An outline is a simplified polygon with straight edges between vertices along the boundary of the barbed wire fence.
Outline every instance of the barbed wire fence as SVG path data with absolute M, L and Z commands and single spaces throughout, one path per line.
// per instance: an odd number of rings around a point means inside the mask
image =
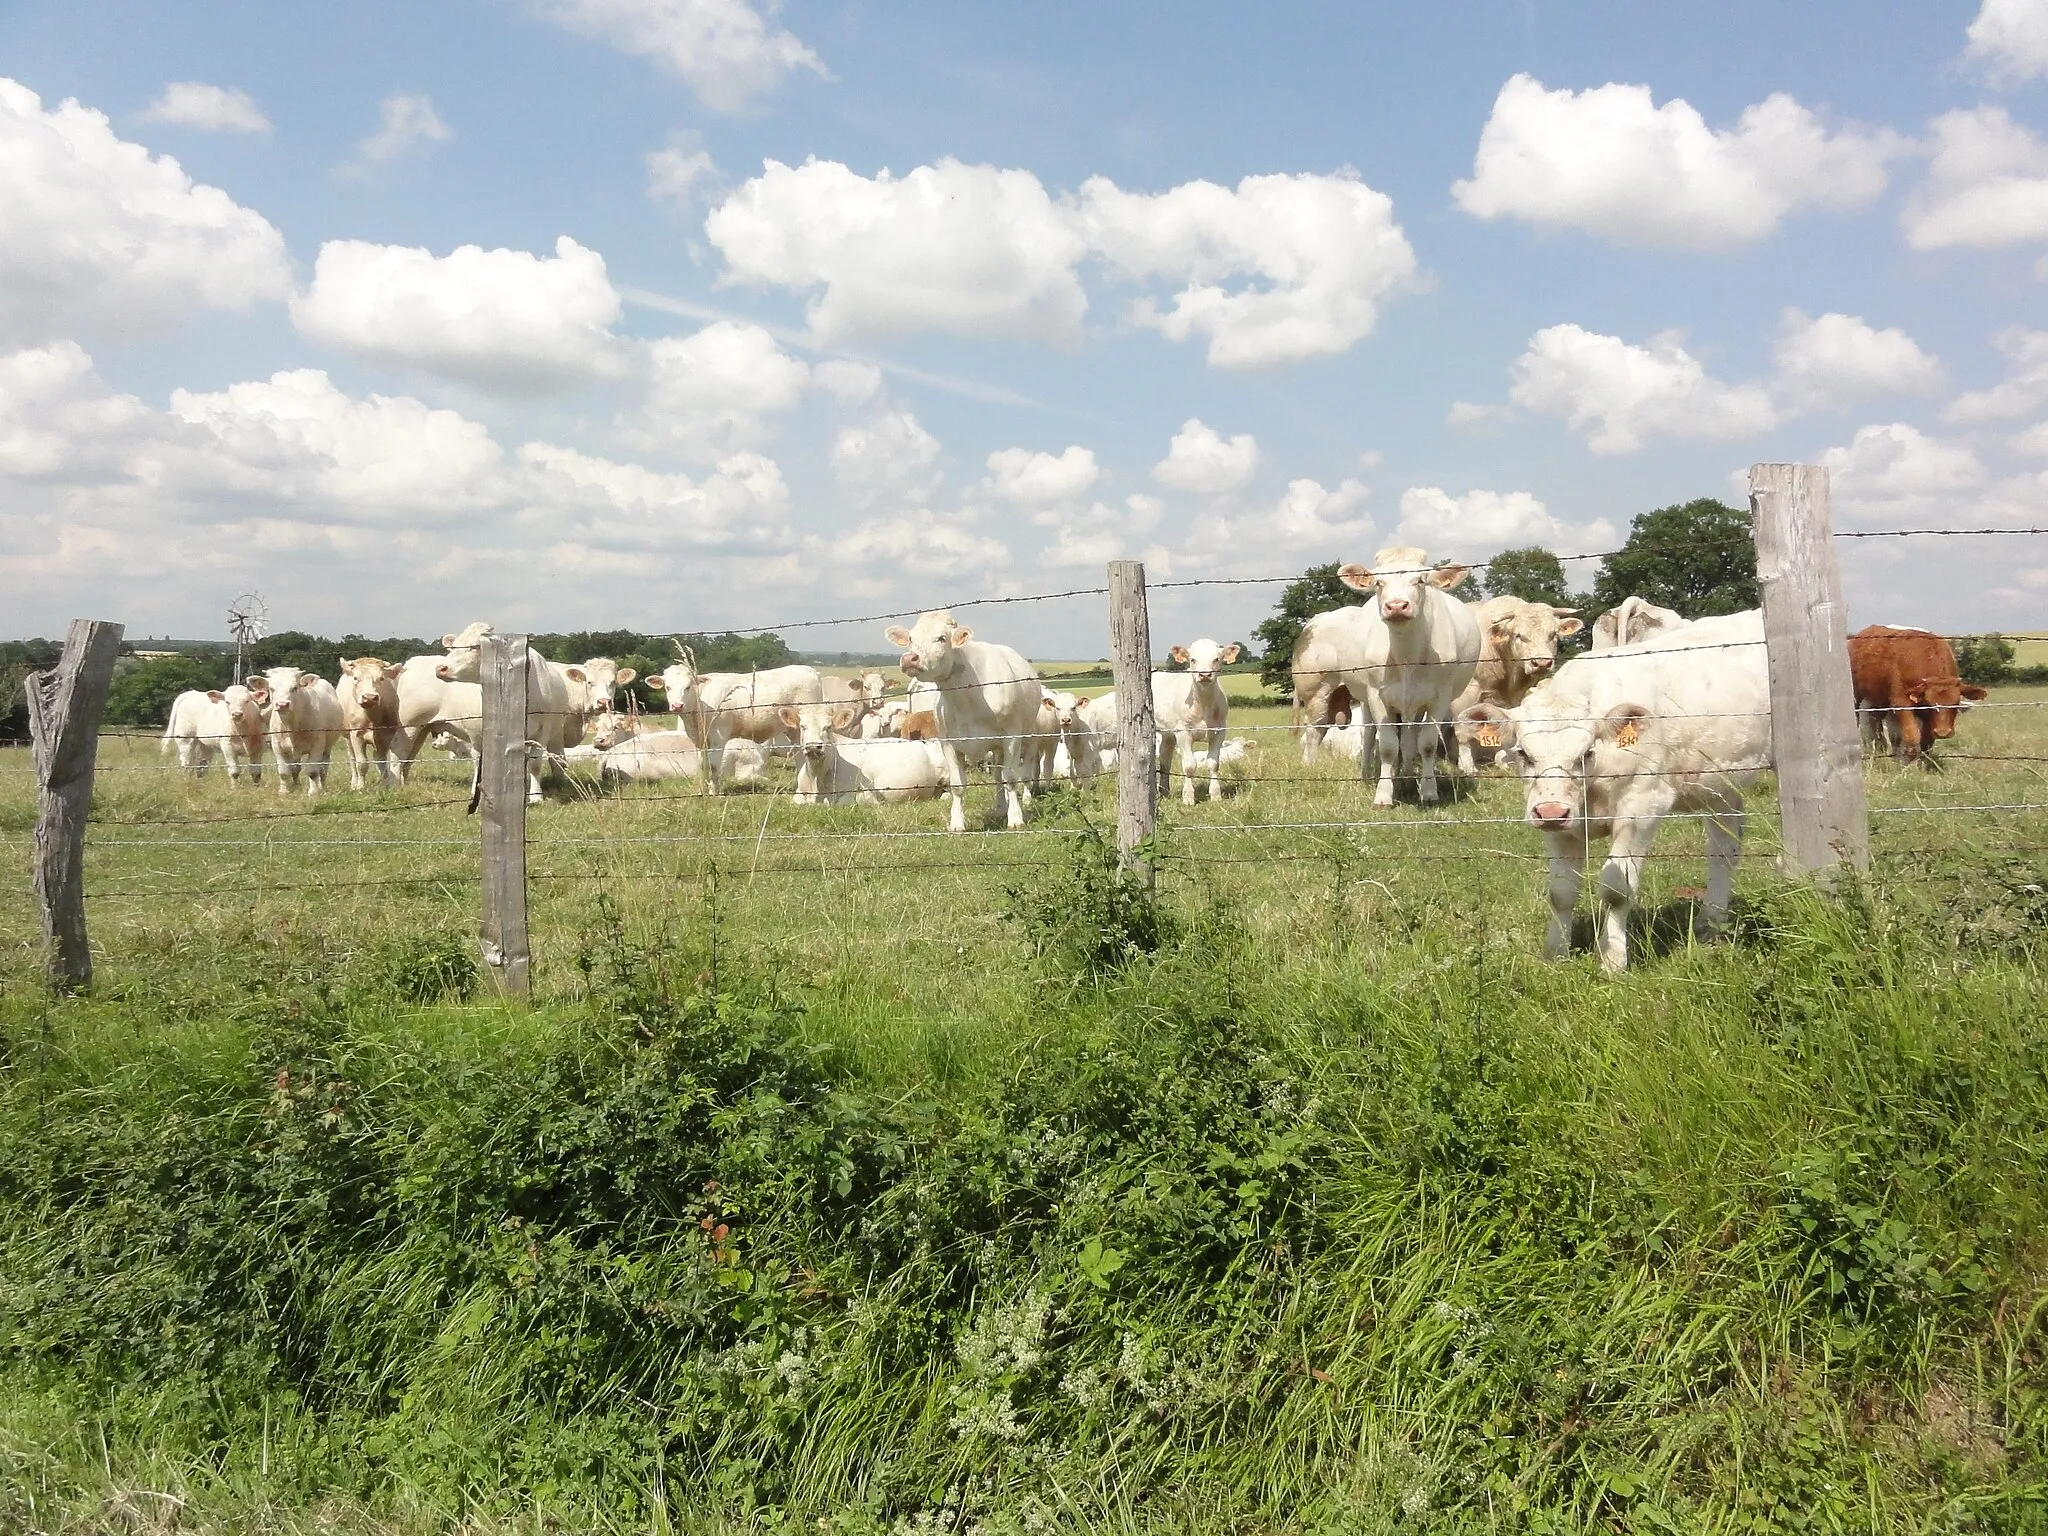
M 692 852 L 715 927 L 721 881 L 784 877 L 836 879 L 960 870 L 1019 871 L 1057 863 L 1047 845 L 1095 834 L 1087 827 L 1032 825 L 1020 832 L 892 828 L 771 830 L 767 811 L 756 831 L 529 833 L 527 773 L 552 711 L 524 635 L 487 636 L 478 652 L 479 713 L 446 721 L 475 742 L 473 793 L 350 807 L 350 814 L 403 818 L 478 812 L 476 831 L 406 836 L 411 820 L 393 819 L 386 835 L 318 836 L 302 810 L 104 816 L 86 823 L 100 739 L 159 740 L 158 734 L 99 731 L 122 628 L 117 623 L 74 621 L 58 668 L 29 678 L 38 808 L 32 855 L 50 984 L 62 992 L 89 986 L 93 962 L 86 936 L 86 858 L 89 848 L 207 860 L 227 849 L 323 850 L 338 859 L 380 848 L 477 852 L 476 874 L 253 879 L 238 865 L 201 889 L 234 893 L 476 890 L 483 963 L 504 995 L 528 996 L 532 962 L 527 892 L 580 882 L 687 881 L 680 869 L 563 869 L 556 861 L 607 852 Z M 1831 531 L 1825 470 L 1802 466 L 1758 466 L 1751 479 L 1765 611 L 1765 639 L 1662 647 L 1667 652 L 1764 648 L 1771 689 L 1770 725 L 1768 761 L 1739 766 L 1777 770 L 1782 848 L 1739 855 L 1776 861 L 1794 876 L 1867 865 L 1873 818 L 1961 815 L 1995 817 L 2048 810 L 2048 797 L 1870 808 L 1864 804 L 1861 739 L 1842 638 L 1846 630 L 1834 539 L 2048 535 L 2048 527 Z M 1456 815 L 1456 793 L 1446 813 L 1427 820 L 1390 819 L 1382 813 L 1207 822 L 1182 818 L 1161 836 L 1147 585 L 1142 564 L 1114 562 L 1103 586 L 953 599 L 925 611 L 995 608 L 1102 598 L 1107 604 L 1118 715 L 1115 848 L 1124 866 L 1151 880 L 1160 869 L 1321 862 L 1342 868 L 1368 859 L 1448 866 L 1509 860 L 1540 866 L 1548 855 L 1526 847 L 1447 852 L 1421 846 L 1434 830 L 1527 826 L 1525 817 Z M 800 618 L 758 626 L 776 634 L 910 618 L 916 609 L 830 618 Z M 1151 584 L 1151 592 L 1284 585 L 1296 575 L 1175 579 Z M 94 900 L 153 900 L 167 892 L 161 866 L 137 880 L 95 886 Z M 1233 774 L 1245 784 L 1332 784 L 1327 773 L 1280 771 L 1260 762 Z M 2048 761 L 2047 753 L 1946 753 L 1949 760 L 2031 765 Z M 702 786 L 637 793 L 633 800 L 711 803 Z M 1248 740 L 1294 738 L 1294 723 L 1252 723 L 1232 732 Z M 1100 684 L 1100 669 L 1042 676 L 1044 684 Z M 2042 709 L 2048 699 L 1979 703 L 1983 709 Z M 1361 778 L 1372 770 L 1368 723 L 1359 729 Z M 699 772 L 709 774 L 717 732 L 699 745 Z M 1663 819 L 1714 822 L 1718 813 L 1678 812 Z M 1996 845 L 2019 854 L 2048 848 L 2026 841 Z M 1939 851 L 1934 845 L 1891 850 L 1914 858 Z M 183 774 L 176 763 L 127 766 Z M 231 835 L 252 823 L 265 828 L 254 838 Z M 939 839 L 958 850 L 939 858 Z

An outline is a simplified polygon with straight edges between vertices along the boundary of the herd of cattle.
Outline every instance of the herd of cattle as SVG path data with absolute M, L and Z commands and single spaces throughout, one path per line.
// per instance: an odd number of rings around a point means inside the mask
M 1597 951 L 1609 969 L 1626 965 L 1628 920 L 1658 823 L 1672 814 L 1700 816 L 1707 832 L 1708 883 L 1701 918 L 1710 929 L 1726 918 L 1742 835 L 1744 790 L 1771 761 L 1770 693 L 1760 610 L 1693 621 L 1634 597 L 1594 621 L 1590 652 L 1559 665 L 1558 641 L 1584 627 L 1572 611 L 1508 596 L 1471 604 L 1450 595 L 1466 568 L 1430 562 L 1423 550 L 1400 546 L 1339 570 L 1340 580 L 1373 600 L 1312 617 L 1292 653 L 1296 728 L 1305 763 L 1329 753 L 1379 765 L 1373 806 L 1392 806 L 1398 778 L 1411 775 L 1423 804 L 1439 800 L 1438 757 L 1453 748 L 1459 774 L 1472 775 L 1487 752 L 1522 778 L 1528 820 L 1549 842 L 1550 954 L 1566 950 L 1591 838 L 1612 840 L 1598 883 Z M 605 780 L 700 779 L 706 793 L 760 776 L 767 751 L 795 756 L 798 804 L 880 803 L 950 797 L 949 830 L 963 832 L 968 771 L 995 767 L 1008 827 L 1022 826 L 1034 786 L 1062 776 L 1087 780 L 1115 765 L 1117 699 L 1050 690 L 1017 649 L 982 640 L 941 610 L 886 630 L 908 684 L 895 696 L 880 672 L 845 681 L 803 665 L 729 674 L 699 672 L 690 652 L 644 685 L 664 697 L 676 724 L 658 729 L 613 699 L 636 674 L 605 657 L 570 666 L 527 653 L 529 796 L 538 801 L 546 765 L 590 761 Z M 198 774 L 218 752 L 232 781 L 245 766 L 256 781 L 267 740 L 283 794 L 303 776 L 309 795 L 322 789 L 335 745 L 346 743 L 355 789 L 371 770 L 400 785 L 429 741 L 473 758 L 482 715 L 480 654 L 488 623 L 443 637 L 445 652 L 393 662 L 344 660 L 338 683 L 285 666 L 223 690 L 186 692 L 176 700 L 162 746 Z M 1870 738 L 1905 760 L 1918 759 L 1984 691 L 1962 683 L 1946 640 L 1923 630 L 1874 626 L 1848 638 L 1858 704 Z M 1179 769 L 1183 802 L 1195 804 L 1200 760 L 1212 800 L 1221 797 L 1221 765 L 1254 743 L 1227 739 L 1229 706 L 1221 678 L 1238 649 L 1204 639 L 1172 651 L 1183 670 L 1152 674 L 1161 782 Z

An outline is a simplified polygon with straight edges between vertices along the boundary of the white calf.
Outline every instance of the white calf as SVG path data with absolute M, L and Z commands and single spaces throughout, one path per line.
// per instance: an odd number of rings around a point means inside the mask
M 1220 677 L 1220 668 L 1235 661 L 1240 648 L 1234 643 L 1226 647 L 1206 638 L 1189 645 L 1173 647 L 1171 658 L 1187 666 L 1186 672 L 1152 673 L 1151 680 L 1156 722 L 1160 735 L 1159 765 L 1162 793 L 1169 791 L 1176 755 L 1181 763 L 1183 805 L 1196 804 L 1194 747 L 1196 734 L 1204 734 L 1208 763 L 1209 794 L 1212 802 L 1221 797 L 1220 759 L 1228 717 L 1228 703 Z
M 260 783 L 261 761 L 266 725 L 265 695 L 244 685 L 231 685 L 223 690 L 189 690 L 180 694 L 174 702 L 160 747 L 160 755 L 176 746 L 180 768 L 202 777 L 216 751 L 223 757 L 230 782 L 238 782 L 242 764 L 247 763 L 252 783 Z
M 783 723 L 798 735 L 800 751 L 816 789 L 808 802 L 832 805 L 898 803 L 936 798 L 945 782 L 943 755 L 937 743 L 884 738 L 870 739 L 847 737 L 840 733 L 858 724 L 844 705 L 824 703 L 782 710 Z
M 903 648 L 901 667 L 908 676 L 935 685 L 932 703 L 951 790 L 949 831 L 965 832 L 964 792 L 967 763 L 992 752 L 1000 758 L 1008 827 L 1021 827 L 1040 756 L 1042 685 L 1023 655 L 1008 646 L 974 640 L 971 628 L 955 625 L 948 611 L 922 613 L 914 627 L 890 626 L 886 633 L 891 643 Z
M 323 790 L 332 752 L 342 735 L 342 712 L 335 688 L 323 678 L 291 666 L 273 667 L 265 673 L 269 735 L 281 796 L 288 793 L 303 771 L 309 796 Z

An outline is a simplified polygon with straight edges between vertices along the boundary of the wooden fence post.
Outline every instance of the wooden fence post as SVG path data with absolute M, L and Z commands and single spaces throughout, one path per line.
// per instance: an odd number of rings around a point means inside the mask
M 1149 882 L 1156 872 L 1150 859 L 1141 857 L 1141 849 L 1154 832 L 1157 802 L 1156 725 L 1150 680 L 1152 668 L 1144 566 L 1137 561 L 1113 561 L 1108 564 L 1109 625 L 1118 723 L 1118 813 L 1117 836 L 1120 861 L 1125 870 L 1140 861 Z
M 1764 613 L 1770 687 L 1772 756 L 1777 777 L 1786 872 L 1797 875 L 1817 873 L 1846 861 L 1860 872 L 1869 866 L 1869 828 L 1839 568 L 1832 541 L 1830 479 L 1825 467 L 1791 464 L 1757 464 L 1749 472 L 1753 528 Z
M 478 759 L 482 838 L 482 903 L 481 948 L 486 967 L 501 995 L 523 1000 L 530 996 L 530 956 L 527 913 L 525 825 L 527 801 L 529 654 L 526 634 L 487 636 L 479 647 L 482 714 Z
M 83 873 L 85 836 L 92 792 L 98 737 L 124 626 L 118 623 L 73 619 L 58 666 L 51 672 L 30 672 L 24 680 L 39 793 L 35 846 L 34 885 L 41 912 L 49 984 L 57 992 L 77 992 L 89 986 L 93 972 L 84 909 Z

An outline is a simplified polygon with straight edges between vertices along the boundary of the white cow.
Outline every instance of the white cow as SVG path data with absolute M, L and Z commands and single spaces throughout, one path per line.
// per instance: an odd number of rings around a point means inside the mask
M 784 724 L 798 735 L 800 753 L 808 767 L 815 790 L 809 802 L 831 805 L 899 803 L 936 798 L 945 782 L 945 764 L 939 743 L 884 738 L 863 739 L 842 734 L 858 725 L 848 704 L 820 703 L 781 711 Z
M 374 760 L 385 784 L 394 785 L 401 781 L 391 759 L 391 745 L 401 730 L 398 688 L 400 665 L 372 657 L 342 659 L 336 690 L 342 713 L 342 728 L 350 762 L 352 790 L 364 789 L 366 764 Z
M 1181 764 L 1183 805 L 1195 805 L 1197 797 L 1194 758 L 1195 735 L 1205 733 L 1208 762 L 1209 795 L 1212 802 L 1221 797 L 1220 760 L 1228 717 L 1228 703 L 1220 677 L 1220 668 L 1236 661 L 1240 647 L 1202 638 L 1187 646 L 1175 646 L 1169 655 L 1188 669 L 1183 672 L 1156 672 L 1150 675 L 1156 722 L 1160 734 L 1159 767 L 1162 793 L 1169 791 L 1176 755 Z
M 1657 606 L 1638 596 L 1630 596 L 1614 608 L 1598 616 L 1593 624 L 1590 649 L 1597 652 L 1621 646 L 1638 644 L 1684 627 L 1689 621 L 1674 610 Z
M 913 627 L 889 626 L 886 638 L 902 649 L 901 669 L 913 679 L 929 682 L 936 690 L 931 696 L 951 792 L 949 831 L 965 832 L 964 790 L 967 763 L 992 752 L 999 757 L 1008 827 L 1021 827 L 1031 791 L 1028 780 L 1038 770 L 1043 687 L 1026 658 L 1009 646 L 975 640 L 969 627 L 956 625 L 947 610 L 922 613 Z
M 588 676 L 580 666 L 549 662 L 530 647 L 527 652 L 527 710 L 525 722 L 529 804 L 542 801 L 542 777 L 551 761 L 566 765 L 566 745 L 581 738 L 584 719 L 595 706 Z M 480 675 L 480 641 L 492 629 L 486 624 L 473 624 L 459 636 L 443 636 L 449 652 L 432 670 L 433 677 L 443 684 L 477 686 Z M 407 661 L 401 675 L 401 705 L 403 710 L 405 675 L 421 657 Z M 479 686 L 474 707 L 477 731 L 481 729 L 481 691 Z M 450 696 L 460 707 L 469 708 L 468 695 Z
M 342 734 L 342 710 L 334 686 L 318 675 L 288 666 L 270 668 L 264 675 L 269 735 L 281 795 L 288 794 L 303 771 L 308 796 L 323 790 L 332 753 Z
M 818 671 L 808 666 L 794 665 L 746 673 L 698 673 L 693 655 L 681 646 L 683 661 L 646 680 L 646 687 L 661 693 L 680 724 L 704 748 L 711 771 L 705 775 L 705 793 L 718 794 L 726 742 L 744 738 L 762 745 L 783 743 L 788 737 L 779 710 L 822 701 L 823 683 Z M 798 779 L 798 793 L 809 793 L 810 785 L 800 765 Z
M 1353 562 L 1340 567 L 1339 577 L 1348 587 L 1377 595 L 1366 607 L 1318 615 L 1312 624 L 1337 620 L 1318 638 L 1331 645 L 1347 690 L 1363 703 L 1375 725 L 1380 774 L 1372 805 L 1379 809 L 1393 806 L 1395 781 L 1405 754 L 1417 761 L 1418 798 L 1426 805 L 1437 801 L 1436 763 L 1444 726 L 1453 722 L 1453 704 L 1472 678 L 1481 654 L 1479 623 L 1470 608 L 1447 592 L 1467 574 L 1461 565 L 1430 567 L 1425 551 L 1411 546 L 1380 550 L 1371 569 Z M 1361 757 L 1361 776 L 1370 773 L 1370 763 Z
M 1591 838 L 1612 838 L 1599 879 L 1597 947 L 1603 967 L 1616 972 L 1627 964 L 1627 924 L 1660 819 L 1675 812 L 1704 814 L 1708 865 L 1707 893 L 1701 914 L 1706 930 L 1717 929 L 1726 917 L 1743 836 L 1743 792 L 1771 760 L 1770 693 L 1760 610 L 1699 621 L 1655 640 L 1574 659 L 1512 711 L 1477 705 L 1472 718 L 1493 725 L 1504 739 L 1502 756 L 1522 775 L 1528 819 L 1548 841 L 1550 920 L 1545 953 L 1565 954 Z M 1705 656 L 1693 652 L 1702 645 L 1725 647 Z
M 239 782 L 241 764 L 247 762 L 252 784 L 260 783 L 262 753 L 267 720 L 265 694 L 242 685 L 233 685 L 221 690 L 186 690 L 175 699 L 160 747 L 160 756 L 175 744 L 180 767 L 202 777 L 216 751 L 223 757 L 230 782 Z
M 1508 709 L 1519 705 L 1533 687 L 1550 675 L 1555 668 L 1559 639 L 1579 632 L 1584 624 L 1570 610 L 1505 594 L 1471 606 L 1481 628 L 1482 654 L 1472 679 L 1454 703 L 1459 770 L 1466 775 L 1477 774 L 1475 729 L 1461 721 L 1464 711 L 1482 702 Z
M 646 782 L 699 777 L 701 772 L 701 752 L 685 730 L 645 731 L 622 737 L 601 749 L 598 755 L 600 779 L 607 781 Z

